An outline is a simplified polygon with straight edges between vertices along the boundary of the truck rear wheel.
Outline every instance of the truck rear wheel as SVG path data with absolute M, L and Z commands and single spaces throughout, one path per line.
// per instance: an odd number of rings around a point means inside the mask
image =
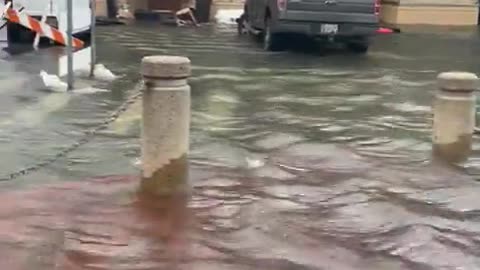
M 246 13 L 244 12 L 237 20 L 237 31 L 238 35 L 242 35 L 245 34 L 246 30 L 245 25 L 244 25 L 247 20 L 246 19 Z
M 279 51 L 283 49 L 282 46 L 281 36 L 280 35 L 276 33 L 272 33 L 271 28 L 271 20 L 268 16 L 265 21 L 265 29 L 263 35 L 264 49 L 267 51 Z

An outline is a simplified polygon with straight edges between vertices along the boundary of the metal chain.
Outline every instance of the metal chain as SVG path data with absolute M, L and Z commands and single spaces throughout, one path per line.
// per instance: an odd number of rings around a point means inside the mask
M 91 141 L 95 135 L 97 135 L 100 131 L 105 130 L 108 126 L 119 118 L 121 114 L 127 110 L 141 95 L 142 97 L 142 90 L 132 95 L 122 104 L 115 111 L 111 113 L 109 117 L 96 127 L 85 132 L 83 136 L 73 144 L 59 152 L 54 156 L 43 161 L 33 165 L 9 174 L 4 176 L 0 178 L 0 182 L 10 181 L 15 179 L 32 173 L 42 169 L 52 164 L 58 160 L 66 156 L 80 147 Z

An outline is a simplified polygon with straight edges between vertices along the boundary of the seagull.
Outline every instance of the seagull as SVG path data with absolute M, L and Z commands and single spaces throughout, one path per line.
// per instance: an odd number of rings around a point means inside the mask
M 95 78 L 104 81 L 112 81 L 116 79 L 118 77 L 109 70 L 102 64 L 97 64 L 95 65 L 94 76 Z
M 45 87 L 49 90 L 55 92 L 67 92 L 68 88 L 68 84 L 62 81 L 61 81 L 59 77 L 55 75 L 49 75 L 46 71 L 42 70 L 39 75 Z
M 114 74 L 102 64 L 96 64 L 94 68 L 94 74 L 93 79 L 96 79 L 102 81 L 110 82 L 118 78 L 119 77 Z M 88 67 L 84 67 L 76 71 L 78 76 L 85 77 L 90 77 L 90 68 Z

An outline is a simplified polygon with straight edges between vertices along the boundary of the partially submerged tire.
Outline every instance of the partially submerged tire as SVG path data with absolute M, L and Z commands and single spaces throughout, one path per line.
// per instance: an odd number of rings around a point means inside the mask
M 268 18 L 265 21 L 265 30 L 263 34 L 263 38 L 264 48 L 267 51 L 279 51 L 283 49 L 282 46 L 283 46 L 280 34 L 274 33 L 272 33 L 271 28 L 271 20 L 272 19 Z
M 244 35 L 245 33 L 245 29 L 244 24 L 246 20 L 246 16 L 244 12 L 237 20 L 237 31 L 238 35 Z

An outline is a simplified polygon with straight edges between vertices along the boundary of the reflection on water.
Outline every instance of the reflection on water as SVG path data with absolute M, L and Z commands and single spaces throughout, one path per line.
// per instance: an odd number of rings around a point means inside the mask
M 57 96 L 38 91 L 33 85 L 15 88 L 15 84 L 0 84 L 1 123 L 0 144 L 2 151 L 1 171 L 8 171 L 48 157 L 82 136 L 82 132 L 99 124 L 135 90 L 141 56 L 152 54 L 188 55 L 194 64 L 191 82 L 193 103 L 190 166 L 190 193 L 179 196 L 153 198 L 136 193 L 140 180 L 135 177 L 97 177 L 101 175 L 138 175 L 135 162 L 139 155 L 138 139 L 141 104 L 137 103 L 97 138 L 52 166 L 2 188 L 1 195 L 5 203 L 0 206 L 0 251 L 5 269 L 236 269 L 341 269 L 480 269 L 480 205 L 476 197 L 480 190 L 474 175 L 430 161 L 430 104 L 437 72 L 449 69 L 477 71 L 479 66 L 471 56 L 480 48 L 480 39 L 474 34 L 469 39 L 453 34 L 435 35 L 405 34 L 380 37 L 367 58 L 334 51 L 325 56 L 296 53 L 267 54 L 251 40 L 236 37 L 235 29 L 206 27 L 187 29 L 125 26 L 101 29 L 99 40 L 100 60 L 115 73 L 125 75 L 114 83 L 93 86 L 111 91 L 80 95 Z M 8 83 L 11 73 L 18 74 L 14 57 L 0 68 L 0 80 Z M 474 168 L 478 162 L 474 157 L 465 167 Z
M 478 265 L 478 204 L 475 199 L 480 189 L 474 182 L 459 173 L 434 167 L 416 169 L 406 172 L 401 168 L 383 168 L 379 162 L 371 162 L 343 149 L 324 145 L 295 145 L 277 153 L 262 167 L 251 170 L 192 165 L 193 184 L 189 195 L 150 198 L 137 193 L 139 178 L 109 177 L 75 183 L 50 185 L 13 192 L 3 192 L 2 196 L 7 203 L 0 206 L 1 251 L 9 257 L 5 266 L 9 269 L 51 269 L 55 267 L 61 269 L 298 269 L 410 269 L 476 269 Z

